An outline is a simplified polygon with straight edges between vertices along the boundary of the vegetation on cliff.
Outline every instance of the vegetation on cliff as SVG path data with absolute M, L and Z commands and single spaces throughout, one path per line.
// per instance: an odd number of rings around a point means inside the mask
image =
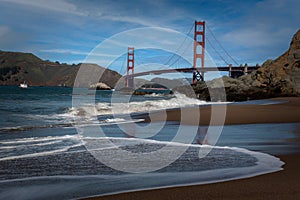
M 76 76 L 78 71 L 80 67 L 93 68 L 95 67 L 103 72 L 103 76 L 99 77 L 99 82 L 103 82 L 110 87 L 113 88 L 118 80 L 120 79 L 121 75 L 116 72 L 99 66 L 94 64 L 77 64 L 69 65 L 65 63 L 53 62 L 49 61 L 45 61 L 30 53 L 10 52 L 0 51 L 0 85 L 18 85 L 25 80 L 29 85 L 34 86 L 66 86 L 73 87 Z M 77 86 L 89 87 L 89 85 L 79 85 Z

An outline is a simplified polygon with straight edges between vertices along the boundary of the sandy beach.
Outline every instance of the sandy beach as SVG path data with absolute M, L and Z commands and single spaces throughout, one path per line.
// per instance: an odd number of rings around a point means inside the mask
M 282 101 L 282 103 L 276 104 L 257 105 L 245 104 L 244 105 L 238 104 L 232 104 L 220 105 L 220 104 L 209 106 L 200 107 L 199 109 L 195 108 L 191 108 L 177 109 L 167 110 L 167 121 L 180 121 L 186 124 L 195 125 L 218 125 L 247 124 L 270 123 L 289 123 L 300 122 L 300 114 L 299 110 L 300 106 L 300 98 L 296 97 L 288 97 L 286 98 L 275 98 L 270 100 L 278 101 Z M 162 120 L 162 116 L 160 112 L 151 114 L 151 121 L 158 121 Z M 214 116 L 222 115 L 226 114 L 224 124 L 222 120 L 217 117 L 211 117 L 212 109 L 217 114 Z M 192 119 L 196 112 L 199 112 L 200 118 L 199 122 Z M 186 115 L 181 121 L 181 112 L 189 113 L 187 117 Z
M 170 188 L 126 193 L 92 198 L 90 199 L 109 200 L 129 200 L 127 199 L 138 200 L 142 199 L 149 200 L 155 199 L 160 200 L 166 200 L 181 199 L 188 200 L 209 199 L 216 200 L 223 199 L 238 200 L 242 199 L 247 200 L 260 199 L 269 200 L 292 200 L 300 198 L 300 175 L 299 171 L 300 163 L 300 155 L 285 155 L 287 156 L 279 156 L 286 164 L 283 171 L 251 178 L 212 184 Z
M 250 178 L 212 184 L 181 187 L 177 187 L 161 189 L 133 192 L 90 198 L 93 199 L 102 199 L 106 200 L 115 199 L 158 199 L 167 199 L 171 200 L 176 199 L 231 199 L 243 199 L 247 200 L 260 199 L 300 199 L 300 175 L 299 171 L 300 163 L 300 145 L 299 147 L 299 153 L 288 155 L 274 155 L 285 162 L 284 170 L 275 173 L 267 174 Z M 300 98 L 292 97 L 287 98 L 277 98 L 273 100 L 283 100 L 282 104 L 256 105 L 228 105 L 226 109 L 226 115 L 225 124 L 244 124 L 267 123 L 287 123 L 300 122 Z M 190 112 L 192 117 L 194 112 L 200 112 L 201 116 L 199 123 L 201 125 L 209 125 L 211 118 L 211 106 L 206 106 L 198 109 L 192 108 L 185 108 Z M 180 109 L 167 111 L 167 120 L 176 121 L 180 121 Z M 160 114 L 156 113 L 150 116 L 152 121 L 160 120 Z M 224 105 L 217 105 L 216 108 L 222 110 Z M 185 119 L 184 123 L 189 124 L 189 119 Z M 213 124 L 219 124 L 218 118 Z M 300 128 L 297 132 L 300 138 Z

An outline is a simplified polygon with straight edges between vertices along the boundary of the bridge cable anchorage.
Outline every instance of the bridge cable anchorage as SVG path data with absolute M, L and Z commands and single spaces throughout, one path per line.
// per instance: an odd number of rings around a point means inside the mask
M 209 31 L 213 37 L 214 39 L 226 54 L 237 66 L 238 64 L 237 62 L 229 53 L 223 46 L 216 37 L 208 25 L 206 25 Z
M 182 43 L 180 44 L 175 52 L 176 53 L 172 55 L 164 65 L 169 65 L 169 63 L 175 56 L 176 55 L 177 55 L 179 51 L 182 47 L 186 40 L 189 36 L 192 30 L 193 30 L 194 24 L 193 24 L 188 32 L 185 37 Z M 184 53 L 186 51 L 185 49 Z M 177 61 L 178 60 L 174 61 L 177 62 Z M 174 65 L 174 62 L 173 63 Z
M 207 38 L 207 40 L 209 44 L 221 59 L 221 60 L 225 61 L 223 62 L 226 63 L 228 66 L 229 64 L 226 60 L 225 58 L 224 60 L 224 57 L 219 53 L 221 52 L 218 52 L 216 48 L 212 45 L 211 41 Z

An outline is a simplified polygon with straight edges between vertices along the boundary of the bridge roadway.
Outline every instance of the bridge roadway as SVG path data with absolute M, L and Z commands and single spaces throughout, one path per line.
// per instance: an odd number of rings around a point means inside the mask
M 203 68 L 187 68 L 171 69 L 153 70 L 145 72 L 141 72 L 137 73 L 134 74 L 134 77 L 140 76 L 151 75 L 158 75 L 168 73 L 176 73 L 180 72 L 185 73 L 191 73 L 195 71 L 196 70 L 200 72 L 206 72 L 221 71 L 225 71 L 229 72 L 230 71 L 230 67 L 207 67 Z M 239 66 L 237 67 L 231 67 L 231 72 L 245 72 L 245 66 Z M 247 73 L 251 73 L 252 71 L 256 70 L 261 66 L 247 66 Z

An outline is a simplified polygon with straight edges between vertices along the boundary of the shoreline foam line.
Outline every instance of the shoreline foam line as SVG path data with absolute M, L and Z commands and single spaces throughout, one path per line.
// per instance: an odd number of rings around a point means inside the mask
M 81 146 L 84 144 L 82 143 L 78 143 L 80 144 L 75 144 L 71 146 L 67 146 L 63 148 L 50 151 L 46 151 L 37 153 L 26 154 L 13 156 L 5 157 L 0 158 L 0 161 L 4 161 L 17 159 L 28 158 L 44 156 L 55 154 L 68 151 L 69 149 Z
M 53 136 L 48 136 L 34 137 L 22 138 L 18 138 L 11 140 L 4 140 L 0 141 L 0 144 L 21 144 L 37 142 L 52 141 L 68 139 L 79 139 L 78 136 L 78 134 L 73 134 L 75 135 L 71 135 Z
M 91 175 L 83 176 L 79 175 L 71 176 L 53 176 L 49 177 L 45 176 L 41 177 L 31 177 L 7 180 L 0 181 L 1 187 L 6 189 L 0 193 L 0 198 L 8 194 L 11 195 L 15 193 L 15 189 L 22 187 L 25 196 L 30 193 L 33 194 L 38 190 L 45 188 L 43 195 L 55 196 L 56 198 L 63 197 L 67 199 L 74 198 L 84 198 L 98 196 L 103 196 L 138 191 L 184 186 L 199 185 L 222 182 L 252 177 L 282 170 L 283 162 L 278 158 L 271 155 L 259 152 L 255 152 L 240 148 L 234 147 L 212 147 L 218 149 L 229 149 L 238 152 L 247 154 L 256 158 L 256 165 L 247 167 L 229 168 L 218 169 L 177 173 L 175 172 L 157 172 L 138 174 L 108 175 Z M 125 186 L 121 183 L 114 188 L 113 189 L 109 188 L 109 184 L 113 184 L 120 181 L 123 180 L 120 182 L 126 183 Z M 144 180 L 147 184 L 142 186 L 134 184 L 139 180 Z M 71 197 L 72 190 L 76 190 L 77 196 Z M 108 184 L 107 188 L 103 188 L 104 184 Z M 52 180 L 48 183 L 44 180 Z M 91 184 L 96 187 L 90 188 Z M 77 191 L 78 187 L 82 190 Z M 193 147 L 197 145 L 189 145 Z M 12 184 L 12 188 L 8 186 Z M 156 182 L 159 178 L 159 183 Z M 36 196 L 35 199 L 41 196 Z M 24 195 L 22 194 L 18 193 L 18 195 Z M 56 184 L 53 183 L 57 180 Z M 103 191 L 99 191 L 101 188 Z M 15 186 L 16 183 L 18 187 Z
M 220 183 L 235 180 L 250 178 L 257 176 L 276 172 L 284 170 L 282 167 L 285 163 L 278 158 L 274 156 L 264 153 L 251 151 L 246 149 L 235 147 L 223 147 L 238 150 L 241 152 L 254 154 L 255 156 L 258 160 L 255 164 L 261 164 L 264 169 L 263 171 L 257 172 L 249 173 L 251 174 L 240 175 L 233 178 L 227 178 L 219 180 L 215 180 L 198 182 L 194 182 L 179 184 L 167 185 L 165 186 L 151 187 L 139 189 L 127 190 L 120 191 L 108 193 L 83 197 L 80 198 L 86 198 L 99 197 L 119 194 L 126 193 L 142 191 L 145 191 L 158 189 L 162 189 L 178 187 L 190 186 L 197 185 L 203 185 L 207 184 Z M 229 168 L 227 169 L 221 169 L 213 170 L 201 171 L 206 174 L 209 172 L 216 175 L 216 171 L 221 171 L 225 172 L 236 171 L 236 168 Z M 242 168 L 247 168 L 249 172 L 250 171 L 254 170 L 260 165 L 255 165 L 257 166 L 244 167 Z M 272 164 L 272 169 L 267 169 L 267 167 L 270 163 L 270 159 L 273 159 Z M 193 174 L 196 172 L 184 172 L 184 174 L 190 173 Z M 264 156 L 268 157 L 268 161 L 265 160 Z

